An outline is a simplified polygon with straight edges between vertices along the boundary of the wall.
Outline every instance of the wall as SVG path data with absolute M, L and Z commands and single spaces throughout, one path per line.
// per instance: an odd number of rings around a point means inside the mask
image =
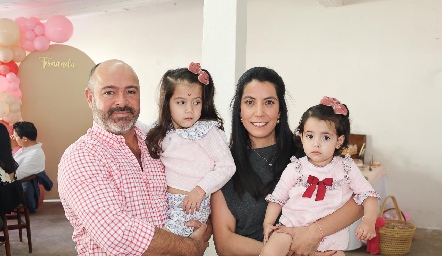
M 387 167 L 388 193 L 395 196 L 402 210 L 411 214 L 412 220 L 418 227 L 442 229 L 442 205 L 435 202 L 434 196 L 442 195 L 442 175 L 439 160 L 442 138 L 438 134 L 442 129 L 439 100 L 442 90 L 442 0 L 400 0 L 368 1 L 344 0 L 344 6 L 327 8 L 311 0 L 283 0 L 273 1 L 258 0 L 249 2 L 247 61 L 248 67 L 260 65 L 273 67 L 281 74 L 289 88 L 293 103 L 290 119 L 294 129 L 302 113 L 310 106 L 317 104 L 323 95 L 335 96 L 349 106 L 353 133 L 368 134 L 366 160 L 372 157 Z
M 337 97 L 349 106 L 352 120 L 353 133 L 368 134 L 368 143 L 366 155 L 386 165 L 389 194 L 395 195 L 402 209 L 411 214 L 413 222 L 419 227 L 442 229 L 441 206 L 431 198 L 442 194 L 442 176 L 437 158 L 442 139 L 438 134 L 442 127 L 438 104 L 441 93 L 442 65 L 442 2 L 438 0 L 347 0 L 342 7 L 327 8 L 312 0 L 254 0 L 249 2 L 247 60 L 247 67 L 262 65 L 271 67 L 278 71 L 284 78 L 291 96 L 290 119 L 294 129 L 302 112 L 311 105 L 317 104 L 320 98 L 325 95 Z M 66 43 L 82 50 L 96 62 L 112 58 L 120 58 L 133 66 L 140 78 L 142 89 L 142 107 L 141 120 L 147 123 L 154 121 L 156 112 L 157 84 L 162 74 L 169 68 L 187 65 L 189 61 L 201 61 L 202 22 L 202 1 L 184 1 L 169 3 L 123 12 L 103 15 L 71 17 L 74 27 L 74 36 Z M 217 86 L 217 91 L 234 90 L 228 86 Z M 85 100 L 77 104 L 87 104 Z M 229 106 L 218 106 L 225 109 Z
M 43 52 L 36 51 L 28 54 L 25 60 L 21 63 L 18 75 L 21 81 L 20 86 L 23 94 L 21 110 L 23 120 L 33 122 L 38 130 L 37 141 L 41 142 L 46 157 L 45 168 L 47 174 L 54 184 L 50 192 L 45 192 L 44 200 L 59 198 L 57 178 L 58 164 L 65 149 L 73 142 L 83 135 L 92 124 L 92 114 L 87 104 L 78 104 L 85 98 L 84 90 L 88 81 L 89 71 L 95 64 L 85 53 L 76 48 L 66 45 L 56 44 L 50 46 L 48 50 Z M 56 66 L 57 61 L 68 65 Z

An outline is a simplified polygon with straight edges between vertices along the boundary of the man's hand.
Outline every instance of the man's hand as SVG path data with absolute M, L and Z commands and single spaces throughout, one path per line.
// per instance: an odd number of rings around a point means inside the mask
M 194 220 L 193 220 L 186 223 L 187 226 L 190 226 L 195 228 L 194 232 L 188 238 L 192 239 L 195 245 L 197 251 L 195 255 L 203 255 L 206 249 L 209 245 L 208 240 L 210 239 L 212 226 L 209 229 L 207 224 L 201 224 L 201 222 Z M 209 231 L 210 235 L 205 234 Z

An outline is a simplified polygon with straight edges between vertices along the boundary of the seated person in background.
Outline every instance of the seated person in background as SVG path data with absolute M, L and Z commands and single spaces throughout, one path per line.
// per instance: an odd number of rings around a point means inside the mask
M 10 137 L 10 141 L 11 145 L 12 155 L 13 155 L 22 147 L 20 147 L 15 139 L 15 138 L 11 133 Z
M 27 182 L 23 182 L 22 184 L 28 200 L 28 204 L 30 212 L 34 212 L 37 207 L 36 203 L 40 196 L 40 190 L 37 183 L 42 183 L 46 191 L 49 191 L 52 187 L 52 182 L 44 171 L 45 169 L 45 155 L 42 149 L 42 143 L 37 142 L 37 130 L 33 123 L 24 121 L 13 123 L 13 137 L 17 143 L 21 148 L 13 155 L 15 160 L 19 165 L 16 171 L 17 180 L 21 180 L 32 175 L 37 175 L 37 179 Z M 32 189 L 28 189 L 27 186 L 32 186 Z

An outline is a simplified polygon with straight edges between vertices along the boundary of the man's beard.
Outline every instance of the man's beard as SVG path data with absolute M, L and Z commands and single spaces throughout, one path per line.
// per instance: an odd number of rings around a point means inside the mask
M 120 135 L 125 133 L 134 127 L 137 120 L 139 116 L 140 111 L 133 108 L 129 106 L 119 107 L 112 108 L 105 112 L 98 109 L 94 100 L 92 101 L 93 109 L 93 120 L 106 130 L 114 134 Z M 116 111 L 128 111 L 133 115 L 125 117 L 112 117 L 112 114 Z

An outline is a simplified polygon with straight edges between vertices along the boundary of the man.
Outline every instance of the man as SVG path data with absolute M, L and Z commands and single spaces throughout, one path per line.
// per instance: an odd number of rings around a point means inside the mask
M 42 143 L 37 142 L 37 130 L 35 126 L 32 122 L 22 121 L 13 124 L 13 133 L 10 138 L 14 140 L 18 146 L 18 149 L 13 149 L 13 157 L 19 166 L 16 171 L 16 176 L 18 180 L 22 180 L 22 186 L 26 196 L 28 207 L 30 212 L 35 212 L 39 206 L 39 202 L 42 202 L 39 184 L 42 184 L 45 190 L 48 191 L 52 190 L 53 183 L 47 175 L 45 171 L 45 155 L 42 147 Z M 30 177 L 36 175 L 35 179 Z
M 37 141 L 37 130 L 34 124 L 30 122 L 22 121 L 13 124 L 13 135 L 11 136 L 16 142 L 20 148 L 14 153 L 14 157 L 15 161 L 20 165 L 16 171 L 17 179 L 22 179 L 41 172 L 45 170 L 45 155 L 42 148 L 42 143 Z
M 202 255 L 207 247 L 212 229 L 198 223 L 188 223 L 199 228 L 189 237 L 180 237 L 162 229 L 166 215 L 166 184 L 164 168 L 160 160 L 151 158 L 144 142 L 145 134 L 135 125 L 140 111 L 140 90 L 138 78 L 130 66 L 119 60 L 109 60 L 95 66 L 91 71 L 88 88 L 84 91 L 93 115 L 93 126 L 81 137 L 66 150 L 60 161 L 58 175 L 59 194 L 67 217 L 74 228 L 73 240 L 77 243 L 76 248 L 78 255 Z

